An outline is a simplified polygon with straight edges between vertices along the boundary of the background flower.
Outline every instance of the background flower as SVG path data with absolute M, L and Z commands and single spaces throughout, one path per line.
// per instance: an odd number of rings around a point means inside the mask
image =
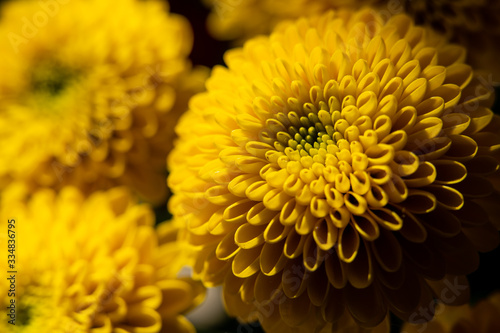
M 269 37 L 258 37 L 247 42 L 243 48 L 229 51 L 225 57 L 228 68 L 216 67 L 207 83 L 208 92 L 194 97 L 190 109 L 177 127 L 180 139 L 169 160 L 171 172 L 169 183 L 175 193 L 169 206 L 175 217 L 187 225 L 189 242 L 199 250 L 194 272 L 207 286 L 224 283 L 227 311 L 245 321 L 259 320 L 268 331 L 310 331 L 311 327 L 334 330 L 355 324 L 387 330 L 386 316 L 389 310 L 405 320 L 420 306 L 426 306 L 451 282 L 467 286 L 464 276 L 478 268 L 478 251 L 489 251 L 498 244 L 498 235 L 491 223 L 497 214 L 490 214 L 483 203 L 495 192 L 489 177 L 498 177 L 498 160 L 491 155 L 498 152 L 500 138 L 495 132 L 499 119 L 490 112 L 492 93 L 464 62 L 465 50 L 459 46 L 446 44 L 444 39 L 424 28 L 414 26 L 409 16 L 395 16 L 386 23 L 376 12 L 366 10 L 355 14 L 345 11 L 283 24 Z M 450 303 L 459 304 L 467 301 L 468 290 L 466 286 Z
M 222 39 L 237 39 L 241 41 L 259 34 L 267 34 L 280 21 L 318 14 L 322 13 L 329 9 L 357 8 L 368 5 L 376 6 L 382 15 L 395 15 L 406 12 L 412 16 L 417 24 L 425 24 L 442 33 L 453 41 L 462 44 L 469 50 L 468 61 L 477 69 L 481 69 L 493 74 L 495 83 L 500 82 L 500 66 L 497 60 L 500 53 L 500 49 L 497 42 L 500 37 L 500 3 L 495 0 L 453 0 L 437 1 L 415 0 L 398 1 L 390 0 L 300 0 L 296 1 L 256 0 L 204 0 L 212 8 L 212 12 L 208 19 L 208 26 L 213 35 Z
M 422 328 L 429 333 L 479 333 L 500 332 L 500 293 L 491 294 L 487 299 L 482 300 L 473 306 L 465 305 L 456 307 L 440 305 L 437 309 L 436 316 L 432 321 L 424 325 L 419 325 L 405 324 L 402 329 L 401 333 L 412 333 L 421 332 Z
M 202 89 L 204 73 L 192 70 L 188 57 L 193 42 L 188 22 L 183 17 L 169 13 L 165 2 L 152 0 L 148 1 L 123 0 L 118 7 L 114 1 L 91 1 L 45 2 L 22 0 L 7 2 L 1 6 L 0 33 L 7 38 L 0 46 L 2 79 L 0 83 L 0 142 L 2 149 L 0 160 L 0 184 L 4 186 L 12 181 L 24 181 L 34 189 L 43 185 L 58 189 L 68 184 L 76 186 L 86 193 L 119 185 L 128 185 L 152 202 L 162 202 L 166 194 L 164 159 L 172 146 L 174 137 L 173 128 L 179 116 L 187 107 L 188 97 Z
M 77 189 L 65 187 L 58 196 L 53 190 L 40 190 L 25 201 L 27 191 L 21 186 L 14 186 L 3 194 L 0 213 L 2 229 L 6 230 L 8 219 L 15 219 L 16 245 L 16 325 L 10 325 L 3 319 L 0 325 L 2 332 L 44 333 L 63 332 L 194 332 L 192 325 L 179 314 L 200 303 L 203 293 L 200 285 L 188 279 L 177 279 L 177 272 L 189 259 L 184 248 L 174 243 L 177 231 L 172 224 L 161 224 L 158 231 L 153 228 L 154 216 L 149 206 L 136 204 L 124 188 L 116 188 L 106 192 L 98 192 L 85 199 Z M 2 317 L 6 318 L 10 299 L 7 295 L 9 281 L 3 277 L 0 286 L 2 293 Z M 1 262 L 2 271 L 7 272 L 6 261 Z

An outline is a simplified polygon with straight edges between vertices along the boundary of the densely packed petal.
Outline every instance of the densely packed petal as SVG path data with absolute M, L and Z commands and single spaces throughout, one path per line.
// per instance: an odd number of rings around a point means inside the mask
M 14 225 L 15 237 L 4 237 L 10 240 L 14 239 L 14 267 L 6 267 L 7 261 L 2 261 L 0 266 L 4 272 L 15 270 L 13 296 L 8 292 L 12 281 L 2 277 L 0 284 L 3 320 L 0 325 L 1 332 L 44 333 L 85 332 L 172 332 L 193 333 L 195 328 L 180 314 L 200 303 L 203 293 L 202 285 L 189 279 L 177 278 L 177 274 L 189 257 L 185 255 L 185 249 L 174 242 L 178 230 L 172 224 L 161 224 L 158 230 L 154 230 L 154 215 L 149 206 L 135 203 L 125 188 L 116 188 L 106 192 L 97 192 L 86 199 L 76 188 L 66 187 L 58 194 L 48 189 L 39 191 L 28 199 L 24 188 L 15 186 L 2 194 L 0 213 L 2 230 L 7 230 L 8 223 Z M 14 317 L 9 317 L 11 300 L 15 301 Z M 7 241 L 1 241 L 7 249 Z
M 491 111 L 492 92 L 464 61 L 467 52 L 426 28 L 414 25 L 410 16 L 400 15 L 388 19 L 369 9 L 358 12 L 329 12 L 319 16 L 281 24 L 269 37 L 257 37 L 225 54 L 226 67 L 216 67 L 207 83 L 207 92 L 195 96 L 176 129 L 180 138 L 169 159 L 169 184 L 175 193 L 168 206 L 176 219 L 187 227 L 186 240 L 197 249 L 194 274 L 208 286 L 223 284 L 228 312 L 246 322 L 258 320 L 268 332 L 338 331 L 347 326 L 386 331 L 389 311 L 406 321 L 414 310 L 428 305 L 449 282 L 465 286 L 450 304 L 463 304 L 469 298 L 465 275 L 475 270 L 478 264 L 478 251 L 489 251 L 497 246 L 499 237 L 494 225 L 499 209 L 493 205 L 499 193 L 498 180 L 500 137 L 496 131 L 500 121 Z
M 191 28 L 183 17 L 169 13 L 164 1 L 151 0 L 147 1 L 125 0 L 118 5 L 113 1 L 39 1 L 24 0 L 7 2 L 1 6 L 0 33 L 4 38 L 0 45 L 2 78 L 0 84 L 0 186 L 15 181 L 24 181 L 34 189 L 44 186 L 58 189 L 66 185 L 73 185 L 88 193 L 118 185 L 128 185 L 151 201 L 160 202 L 165 199 L 166 188 L 164 184 L 166 155 L 173 145 L 174 133 L 173 128 L 179 116 L 187 107 L 187 100 L 194 93 L 202 90 L 204 73 L 191 70 L 191 64 L 187 59 L 192 43 Z
M 388 16 L 400 14 L 404 12 L 410 14 L 417 23 L 427 25 L 466 47 L 469 51 L 468 60 L 472 65 L 495 75 L 489 79 L 491 83 L 500 84 L 500 67 L 497 60 L 500 53 L 500 49 L 497 42 L 500 37 L 500 2 L 493 0 L 442 0 L 438 1 L 416 0 L 399 1 L 391 0 L 310 0 L 287 1 L 281 0 L 204 0 L 213 9 L 208 19 L 208 26 L 215 37 L 222 39 L 236 39 L 241 41 L 262 33 L 267 34 L 280 21 L 322 13 L 329 9 L 359 8 L 368 5 L 375 6 L 381 15 Z

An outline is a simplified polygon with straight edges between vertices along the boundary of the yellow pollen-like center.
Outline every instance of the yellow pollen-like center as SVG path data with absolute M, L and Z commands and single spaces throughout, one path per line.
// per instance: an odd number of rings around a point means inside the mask
M 287 114 L 289 115 L 278 114 L 278 119 L 286 117 L 286 120 L 281 122 L 289 124 L 287 132 L 281 131 L 276 134 L 275 148 L 280 151 L 286 151 L 286 146 L 296 151 L 302 156 L 312 156 L 317 155 L 320 149 L 327 151 L 328 145 L 335 145 L 342 136 L 330 125 L 324 125 L 319 119 L 317 113 L 311 112 L 305 116 L 299 117 L 294 111 Z

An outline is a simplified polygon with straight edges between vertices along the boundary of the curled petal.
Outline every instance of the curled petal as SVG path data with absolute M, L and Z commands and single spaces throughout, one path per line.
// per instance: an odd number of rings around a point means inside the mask
M 289 233 L 286 239 L 285 244 L 283 248 L 284 253 L 287 258 L 292 259 L 296 258 L 302 254 L 303 247 L 306 239 L 306 236 L 302 236 L 296 232 L 292 229 Z
M 451 187 L 442 185 L 431 185 L 424 188 L 433 194 L 440 205 L 450 210 L 457 210 L 461 208 L 464 203 L 464 198 L 462 194 L 457 190 Z
M 254 207 L 255 203 L 248 199 L 244 199 L 234 203 L 228 207 L 224 210 L 223 217 L 226 222 L 235 223 L 241 223 L 245 222 L 247 218 L 247 214 L 250 209 Z
M 437 175 L 436 167 L 432 163 L 428 162 L 424 162 L 419 165 L 417 170 L 412 174 L 404 179 L 405 184 L 409 187 L 421 187 L 432 184 L 435 180 Z
M 260 226 L 256 226 L 249 224 L 242 224 L 236 231 L 234 238 L 235 243 L 241 248 L 246 249 L 252 248 L 263 244 L 265 240 L 263 233 L 267 227 L 262 225 Z
M 237 253 L 232 262 L 232 271 L 235 276 L 242 278 L 247 278 L 257 273 L 260 268 L 260 259 L 261 247 L 257 247 L 250 249 L 242 249 Z
M 352 226 L 348 224 L 345 228 L 341 229 L 339 236 L 337 252 L 339 257 L 343 262 L 348 263 L 352 262 L 355 258 L 358 252 L 359 247 L 360 243 L 359 235 Z
M 381 208 L 379 209 L 372 209 L 368 211 L 370 215 L 374 218 L 377 223 L 384 228 L 391 231 L 396 231 L 401 229 L 403 225 L 403 221 L 399 214 L 396 212 L 387 208 Z
M 370 189 L 364 196 L 367 202 L 367 203 L 370 208 L 381 208 L 385 206 L 389 201 L 389 197 L 381 187 L 375 184 L 373 184 L 370 188 Z
M 406 199 L 406 198 L 408 194 L 408 190 L 403 180 L 398 176 L 394 175 L 392 179 L 392 181 L 390 181 L 386 184 L 382 186 L 383 189 L 387 194 L 389 198 L 390 202 L 397 203 L 399 203 Z
M 273 189 L 267 182 L 263 181 L 257 181 L 250 185 L 249 186 L 245 191 L 246 197 L 254 201 L 262 201 L 264 197 L 267 193 Z
M 421 161 L 434 160 L 438 159 L 448 152 L 452 144 L 452 140 L 448 137 L 437 137 L 432 139 L 421 142 L 417 145 L 419 146 L 412 150 L 419 158 Z
M 447 160 L 438 160 L 432 162 L 436 169 L 436 178 L 435 183 L 438 184 L 446 184 L 446 185 L 459 183 L 464 180 L 467 175 L 468 170 L 463 164 L 457 161 Z
M 345 207 L 339 207 L 341 208 L 331 210 L 329 215 L 325 218 L 330 219 L 335 226 L 340 229 L 345 227 L 348 223 L 350 218 L 350 214 L 349 210 Z
M 393 172 L 401 177 L 412 175 L 419 167 L 420 162 L 418 157 L 412 152 L 406 151 L 401 150 L 396 152 L 393 161 L 389 164 Z
M 379 185 L 383 185 L 387 183 L 392 177 L 392 171 L 390 167 L 386 165 L 375 165 L 377 166 L 372 166 L 367 169 L 367 172 L 369 176 L 370 180 L 370 182 Z
M 397 130 L 397 131 L 392 132 L 383 138 L 380 142 L 384 144 L 386 144 L 392 146 L 395 151 L 398 151 L 402 149 L 406 146 L 408 139 L 407 133 L 405 131 L 401 130 Z
M 351 221 L 354 226 L 358 232 L 364 239 L 368 241 L 372 241 L 378 238 L 379 234 L 379 228 L 377 222 L 368 214 L 366 213 L 361 216 L 355 215 L 351 215 Z
M 346 272 L 349 283 L 354 287 L 359 289 L 368 287 L 372 283 L 374 275 L 373 274 L 373 267 L 371 255 L 369 250 L 366 246 L 364 240 L 360 245 L 359 251 L 354 261 L 348 264 Z
M 312 235 L 309 235 L 304 243 L 303 256 L 302 258 L 304 267 L 311 272 L 315 272 L 322 263 L 324 258 L 324 254 L 322 250 L 318 247 Z
M 368 162 L 369 160 L 370 165 L 386 165 L 393 159 L 394 155 L 394 147 L 384 144 L 378 144 L 380 145 L 373 146 L 367 149 L 365 153 L 368 157 Z
M 267 243 L 275 243 L 280 241 L 286 238 L 293 227 L 291 226 L 285 226 L 280 222 L 278 213 L 275 217 L 270 220 L 265 229 L 263 235 L 264 238 Z
M 235 242 L 234 235 L 235 237 L 235 232 L 232 232 L 227 234 L 217 246 L 215 253 L 218 259 L 223 260 L 227 260 L 235 256 L 240 250 L 240 248 Z
M 421 120 L 413 127 L 408 138 L 408 143 L 405 149 L 411 150 L 416 149 L 420 143 L 431 139 L 436 137 L 441 131 L 443 127 L 443 122 L 442 118 L 433 117 L 429 117 Z
M 267 208 L 266 208 L 262 202 L 259 202 L 249 209 L 246 216 L 248 223 L 255 225 L 260 225 L 267 224 L 276 217 L 280 214 Z
M 268 276 L 275 275 L 282 271 L 286 264 L 287 260 L 283 252 L 283 242 L 271 244 L 272 243 L 267 243 L 262 246 L 262 251 L 260 257 L 260 269 L 262 273 Z
M 312 232 L 314 226 L 318 219 L 318 217 L 314 216 L 310 207 L 308 207 L 300 217 L 300 218 L 295 221 L 295 229 L 298 234 L 302 235 L 306 235 Z
M 473 158 L 476 154 L 478 150 L 478 144 L 471 138 L 466 136 L 460 135 L 452 135 L 450 137 L 452 141 L 451 147 L 446 153 L 446 158 L 447 158 L 461 162 L 465 162 Z
M 367 204 L 366 199 L 362 196 L 356 193 L 350 191 L 344 195 L 344 201 L 345 205 L 349 211 L 353 214 L 358 215 L 363 215 L 367 208 Z
M 465 131 L 469 126 L 471 119 L 466 115 L 462 113 L 448 113 L 450 114 L 443 115 L 441 119 L 443 123 L 443 134 L 447 136 L 454 135 L 458 135 Z
M 324 189 L 325 199 L 326 197 L 327 202 L 330 206 L 331 207 L 337 209 L 341 208 L 344 204 L 344 197 L 342 193 L 341 193 L 330 184 L 327 184 Z
M 269 209 L 278 211 L 282 209 L 286 203 L 290 201 L 291 197 L 289 196 L 281 190 L 279 189 L 274 189 L 270 191 L 264 196 L 263 201 L 264 205 Z
M 313 234 L 314 239 L 319 248 L 324 251 L 328 251 L 337 243 L 338 233 L 338 228 L 334 226 L 330 219 L 322 219 L 317 221 L 314 227 Z
M 406 200 L 400 204 L 403 207 L 412 213 L 419 214 L 423 214 L 431 212 L 436 206 L 437 202 L 436 197 L 432 194 L 428 192 L 419 190 L 411 189 Z
M 434 96 L 426 99 L 416 106 L 417 116 L 417 122 L 425 118 L 432 117 L 439 117 L 442 115 L 444 108 L 444 99 L 438 96 Z
M 295 224 L 303 215 L 307 207 L 302 205 L 298 204 L 294 198 L 286 203 L 280 213 L 280 222 L 285 226 L 290 226 Z
M 252 184 L 258 181 L 262 180 L 260 176 L 256 176 L 252 174 L 244 174 L 238 176 L 234 178 L 229 182 L 228 187 L 229 191 L 233 194 L 240 197 L 246 197 L 245 190 Z

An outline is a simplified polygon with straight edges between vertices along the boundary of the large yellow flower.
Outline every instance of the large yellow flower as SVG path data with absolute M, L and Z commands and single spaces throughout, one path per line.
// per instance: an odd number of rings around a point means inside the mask
M 229 312 L 245 321 L 258 320 L 271 332 L 309 332 L 316 328 L 335 329 L 354 321 L 365 328 L 381 323 L 390 311 L 405 319 L 419 306 L 427 305 L 445 283 L 465 283 L 462 276 L 476 269 L 479 251 L 489 251 L 498 244 L 498 234 L 490 222 L 499 215 L 493 203 L 498 199 L 498 160 L 492 155 L 500 149 L 499 118 L 488 109 L 492 95 L 464 62 L 467 53 L 462 47 L 450 44 L 427 29 L 413 25 L 410 16 L 395 16 L 386 22 L 375 11 L 365 10 L 357 13 L 328 14 L 281 25 L 268 37 L 258 37 L 224 55 L 228 67 L 216 67 L 207 83 L 207 92 L 193 97 L 190 108 L 176 128 L 180 138 L 169 159 L 170 183 L 174 195 L 169 204 L 175 218 L 186 223 L 189 243 L 199 248 L 194 273 L 208 286 L 224 283 L 224 295 Z M 465 302 L 467 292 L 461 291 L 455 302 Z
M 469 49 L 469 60 L 474 66 L 494 73 L 495 77 L 490 80 L 500 82 L 500 66 L 497 60 L 500 54 L 498 43 L 500 36 L 500 3 L 496 0 L 444 0 L 438 1 L 416 0 L 397 1 L 393 0 L 300 0 L 296 1 L 274 0 L 204 0 L 213 9 L 208 19 L 208 25 L 213 35 L 221 39 L 243 39 L 263 33 L 267 34 L 279 21 L 322 13 L 329 9 L 342 8 L 358 8 L 364 5 L 376 5 L 378 10 L 384 15 L 392 15 L 399 14 L 405 11 L 411 15 L 418 24 L 427 24 L 448 36 L 455 42 L 459 42 Z
M 403 327 L 401 333 L 416 333 L 420 332 L 435 333 L 493 333 L 500 332 L 500 292 L 495 292 L 486 299 L 482 300 L 473 306 L 467 305 L 456 307 L 440 305 L 436 310 L 436 316 L 430 323 L 406 323 Z
M 0 35 L 4 37 L 0 45 L 2 78 L 0 84 L 0 186 L 15 180 L 27 182 L 31 187 L 48 186 L 58 189 L 65 185 L 74 185 L 87 192 L 119 185 L 130 186 L 150 200 L 157 202 L 164 199 L 166 192 L 164 163 L 174 137 L 174 126 L 179 116 L 187 107 L 188 98 L 203 87 L 202 74 L 191 72 L 190 63 L 187 59 L 192 43 L 191 31 L 186 19 L 168 13 L 163 1 L 122 0 L 119 5 L 110 0 L 40 1 L 19 0 L 9 2 L 1 6 Z
M 3 272 L 14 271 L 14 280 L 10 281 L 3 277 L 0 282 L 2 317 L 0 332 L 41 333 L 78 332 L 144 332 L 194 332 L 194 328 L 180 313 L 197 304 L 203 295 L 200 285 L 187 279 L 178 279 L 176 275 L 187 257 L 184 249 L 174 242 L 176 230 L 171 224 L 162 224 L 156 232 L 154 228 L 154 215 L 148 206 L 135 204 L 125 188 L 118 188 L 105 192 L 99 192 L 86 199 L 76 188 L 64 188 L 58 196 L 53 190 L 41 190 L 26 202 L 13 190 L 3 196 L 1 211 L 2 247 L 7 248 L 7 239 L 12 240 L 14 256 L 11 267 L 6 267 L 7 261 L 2 259 L 1 267 Z M 12 223 L 15 237 L 7 237 L 8 220 Z M 15 299 L 15 317 L 10 317 L 11 312 L 8 307 Z M 13 290 L 15 295 L 10 295 L 11 281 L 15 286 Z M 15 326 L 7 322 L 14 319 Z

